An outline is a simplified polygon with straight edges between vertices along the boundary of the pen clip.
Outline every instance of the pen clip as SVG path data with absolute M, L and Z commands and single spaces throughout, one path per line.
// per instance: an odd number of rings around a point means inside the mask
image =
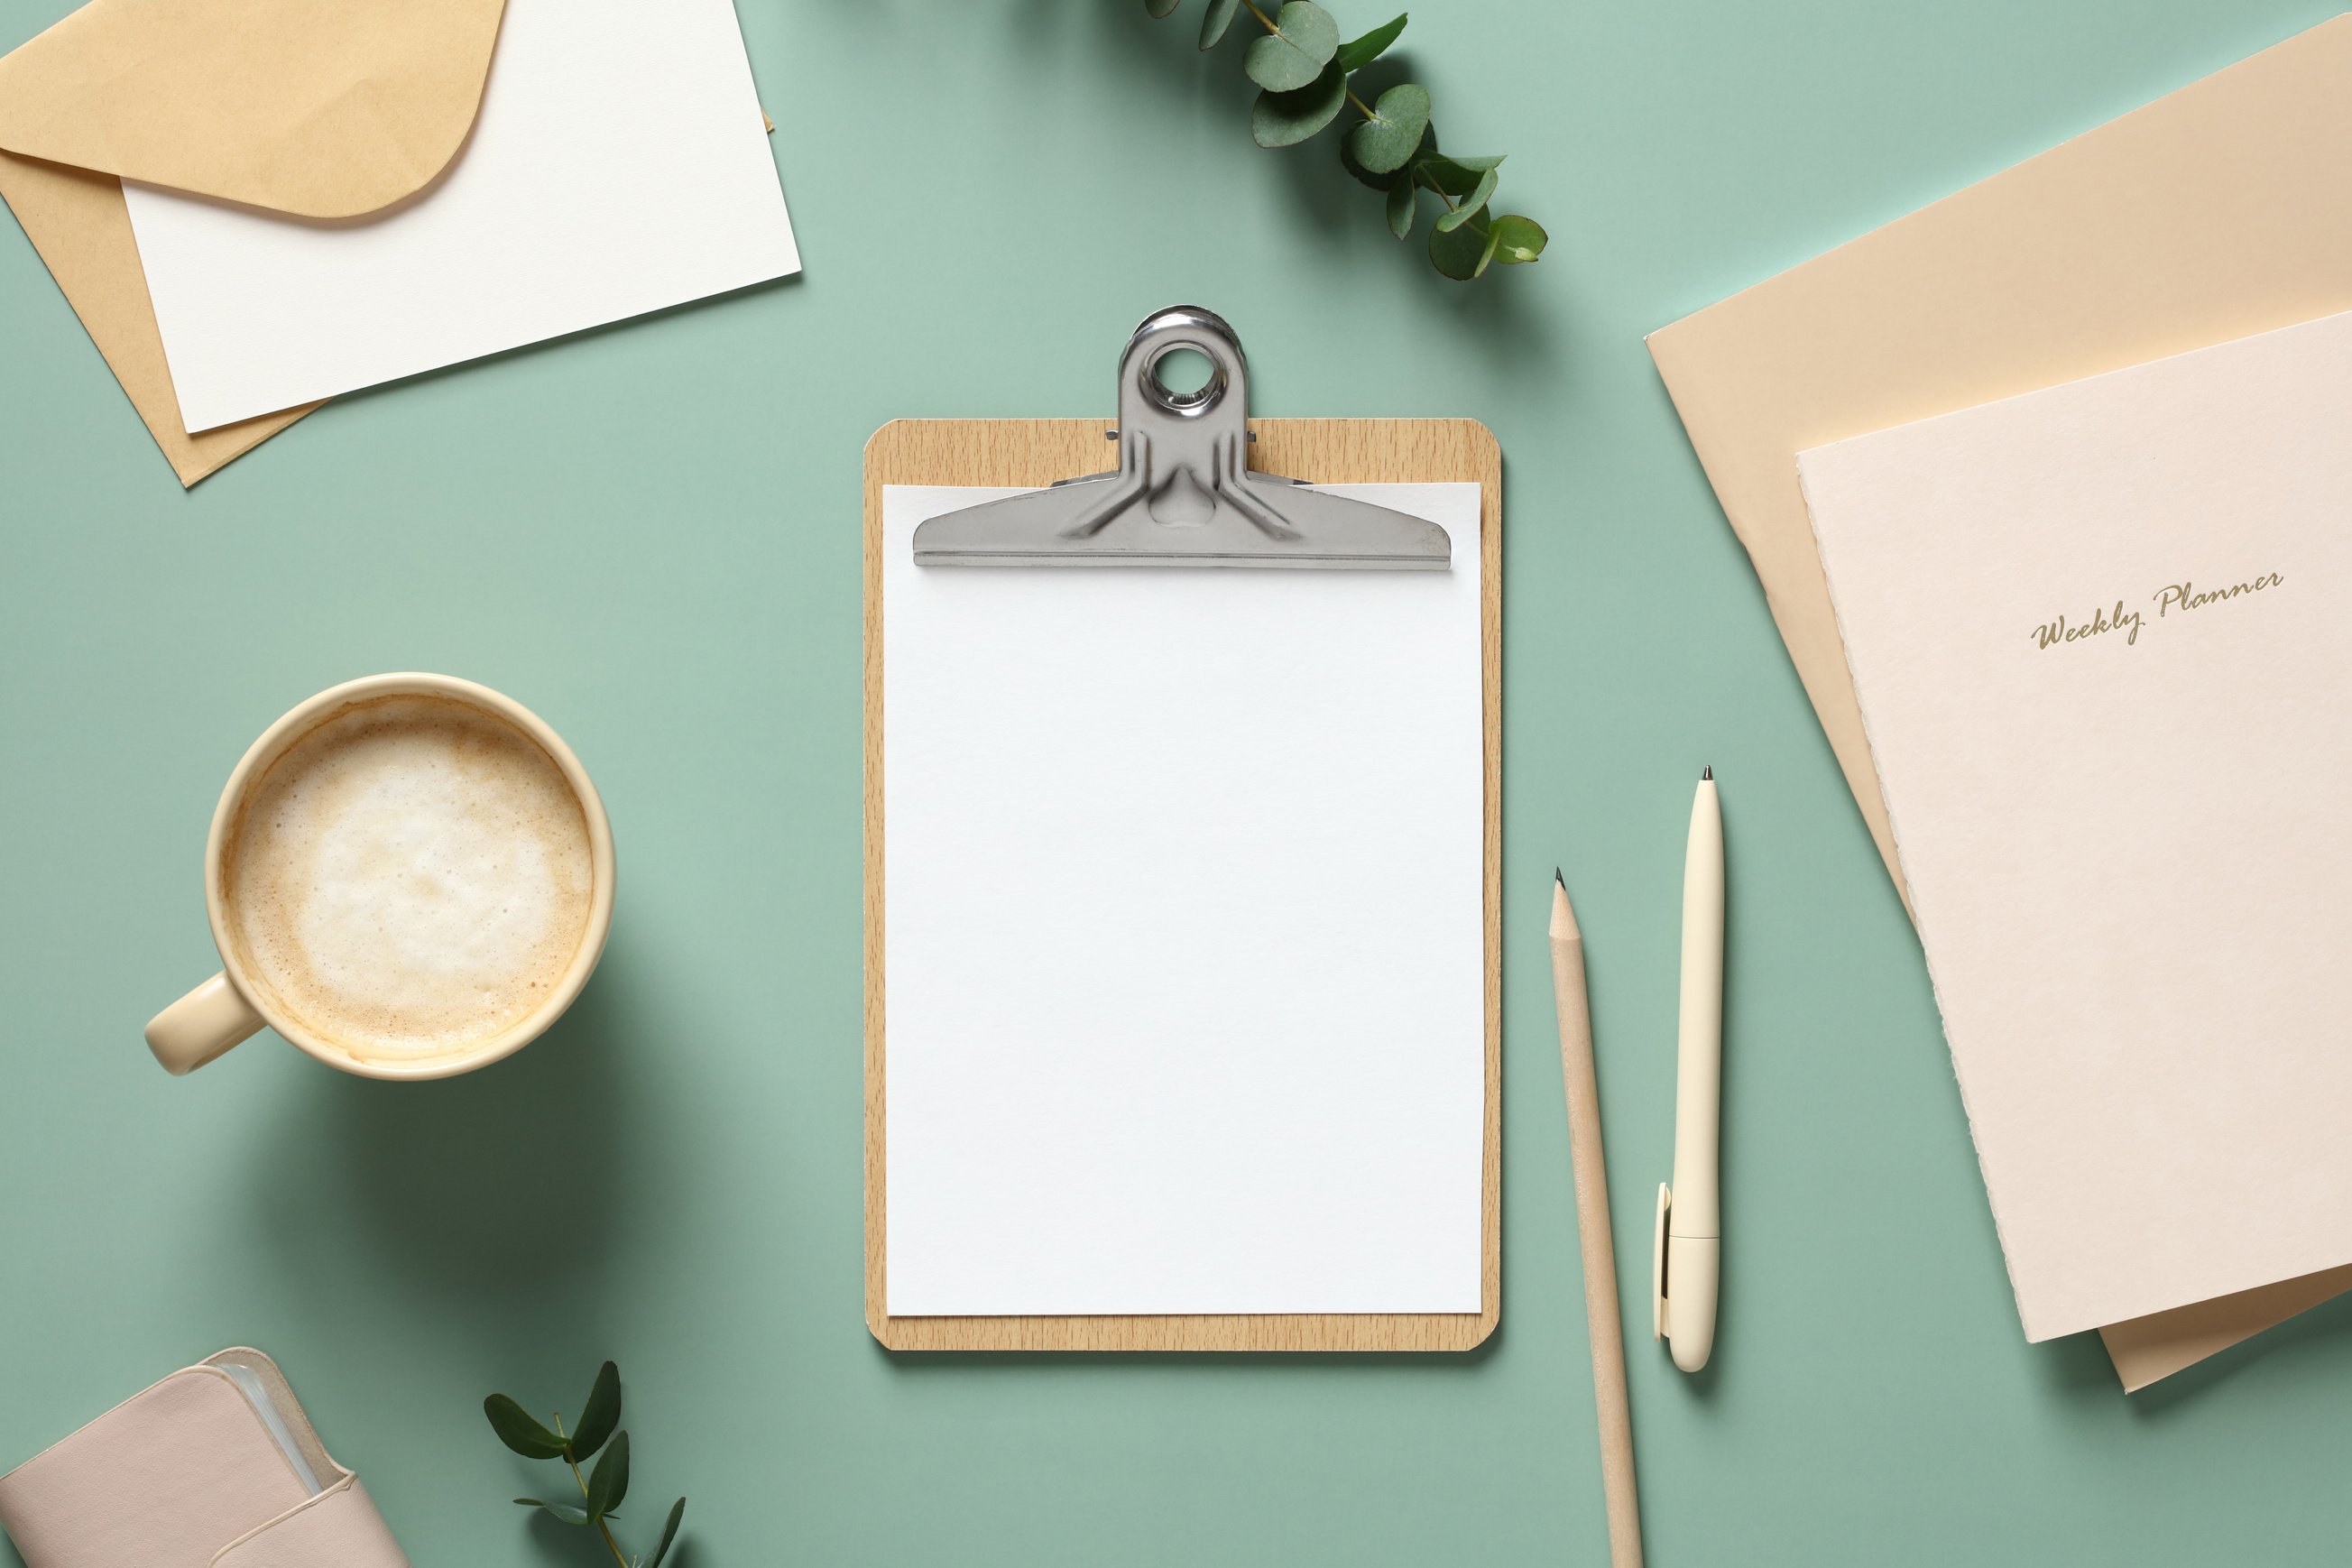
M 1659 1187 L 1654 1234 L 1653 1271 L 1653 1341 L 1664 1339 L 1668 1332 L 1668 1312 L 1666 1267 L 1668 1224 L 1671 1196 L 1669 1184 L 1662 1183 Z

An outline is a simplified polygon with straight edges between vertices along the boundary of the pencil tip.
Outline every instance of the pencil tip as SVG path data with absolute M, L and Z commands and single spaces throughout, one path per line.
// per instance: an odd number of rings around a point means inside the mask
M 1580 933 L 1565 884 L 1564 875 L 1556 865 L 1554 895 L 1552 902 L 1549 935 L 1555 942 L 1565 941 L 1581 941 Z
M 1711 765 L 1703 766 L 1702 781 L 1705 782 L 1712 780 L 1712 773 Z

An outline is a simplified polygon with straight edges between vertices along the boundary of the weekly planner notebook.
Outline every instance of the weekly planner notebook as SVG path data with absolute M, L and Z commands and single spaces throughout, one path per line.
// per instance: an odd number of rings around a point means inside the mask
M 2352 1087 L 2340 968 L 2352 942 L 2352 845 L 2340 798 L 2352 769 L 2352 315 L 2347 313 L 1810 450 L 1799 467 L 1870 743 L 2028 1339 L 2042 1341 L 2352 1261 L 2352 1145 L 2342 1126 Z
M 2352 14 L 2334 18 L 1658 331 L 1648 344 L 1712 487 L 1755 568 L 1765 599 L 1865 823 L 1901 888 L 1886 814 L 1797 477 L 1795 453 L 1810 447 L 2352 309 L 2352 162 L 2329 154 L 2352 138 Z M 2170 1375 L 2352 1287 L 2352 1267 L 2341 1267 L 2100 1327 L 2101 1338 L 2127 1392 Z

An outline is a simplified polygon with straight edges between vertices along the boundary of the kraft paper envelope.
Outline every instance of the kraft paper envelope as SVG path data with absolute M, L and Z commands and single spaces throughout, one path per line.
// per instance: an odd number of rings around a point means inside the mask
M 2352 19 L 2343 16 L 1651 335 L 1650 350 L 1718 499 L 1757 570 L 1779 629 L 1878 847 L 1901 887 L 1885 812 L 1799 484 L 1797 451 L 2346 310 L 2352 302 Z M 2102 1328 L 2106 1348 L 2127 1391 L 2172 1373 L 2352 1287 L 2352 1268 L 2337 1268 Z
M 296 216 L 341 219 L 380 211 L 429 186 L 464 144 L 482 97 L 505 0 L 95 0 L 0 60 L 0 191 L 184 485 L 192 485 L 318 405 L 314 403 L 192 435 L 184 428 L 121 189 L 125 178 Z

